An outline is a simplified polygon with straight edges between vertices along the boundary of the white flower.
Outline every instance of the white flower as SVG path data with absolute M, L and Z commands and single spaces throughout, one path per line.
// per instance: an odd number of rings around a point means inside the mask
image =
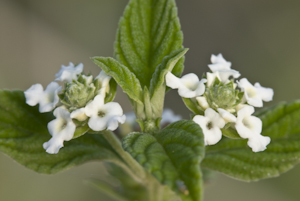
M 249 104 L 256 107 L 262 107 L 263 105 L 263 101 L 265 101 L 267 102 L 272 100 L 273 98 L 274 93 L 273 89 L 269 88 L 261 87 L 259 83 L 255 83 L 254 87 L 246 78 L 242 78 L 238 83 L 238 85 L 244 92 L 244 96 L 248 104 Z
M 175 115 L 173 111 L 172 110 L 167 108 L 168 109 L 164 109 L 162 113 L 162 118 L 160 124 L 161 125 L 168 123 L 172 123 L 180 120 L 183 118 L 179 115 Z
M 225 122 L 221 116 L 211 108 L 209 108 L 205 110 L 205 116 L 197 115 L 192 120 L 201 126 L 204 136 L 204 140 L 206 145 L 213 145 L 220 141 L 222 137 L 221 127 L 222 129 L 225 125 Z
M 202 96 L 198 97 L 196 97 L 196 99 L 198 103 L 201 108 L 205 109 L 209 108 L 209 105 L 207 101 L 206 97 Z
M 185 98 L 194 98 L 194 97 L 202 95 L 205 91 L 205 87 L 204 83 L 206 83 L 206 79 L 203 79 L 199 81 L 199 79 L 195 74 L 191 73 L 183 76 L 184 77 L 179 78 L 174 75 L 170 72 L 168 72 L 166 76 L 166 85 L 172 88 L 173 89 L 178 89 L 178 91 L 179 95 Z
M 210 64 L 208 65 L 211 71 L 214 72 L 222 70 L 230 70 L 231 68 L 231 64 L 232 66 L 231 62 L 229 62 L 224 59 L 222 54 L 221 53 L 217 55 L 213 55 L 212 53 L 211 60 L 212 64 Z
M 73 82 L 71 81 L 73 80 L 77 80 L 77 75 L 81 73 L 83 70 L 83 64 L 81 63 L 76 66 L 71 62 L 70 61 L 69 66 L 66 66 L 62 65 L 60 71 L 56 74 L 55 75 L 56 79 L 54 80 L 59 81 Z
M 105 93 L 103 94 L 104 96 L 106 92 L 107 94 L 108 93 L 110 88 L 109 87 L 109 83 L 111 78 L 112 77 L 108 75 L 103 71 L 101 71 L 99 75 L 95 78 L 98 79 L 100 81 L 101 85 L 101 89 L 99 90 L 99 94 L 101 93 Z
M 104 104 L 104 96 L 100 94 L 95 97 L 93 101 L 86 105 L 85 109 L 85 113 L 90 119 L 89 118 L 88 124 L 91 129 L 95 131 L 101 131 L 106 129 L 109 130 L 114 130 L 118 127 L 118 123 L 124 123 L 126 118 L 121 107 L 118 103 L 114 102 L 111 102 Z
M 41 113 L 48 112 L 54 109 L 56 105 L 59 101 L 58 92 L 60 92 L 62 88 L 55 82 L 51 82 L 46 88 L 44 92 L 41 84 L 37 84 L 33 85 L 27 90 L 24 93 L 26 99 L 26 103 L 31 106 L 35 106 L 35 105 L 39 104 L 39 110 Z
M 216 77 L 222 82 L 226 84 L 229 82 L 229 78 L 232 76 L 233 78 L 237 78 L 241 75 L 240 74 L 238 71 L 231 69 L 231 62 L 226 61 L 221 54 L 216 55 L 212 55 L 211 58 L 211 62 L 213 63 L 208 65 L 210 69 L 213 73 L 207 73 L 207 83 L 208 87 L 210 87 L 214 81 Z
M 231 122 L 236 122 L 237 118 L 235 117 L 236 116 L 226 110 L 221 108 L 218 108 L 217 110 L 222 118 L 224 119 L 226 123 Z
M 265 150 L 267 145 L 270 143 L 270 138 L 261 135 L 262 129 L 262 120 L 257 117 L 251 115 L 254 113 L 254 106 L 244 105 L 237 113 L 237 118 L 236 122 L 235 127 L 238 133 L 242 138 L 247 139 L 248 139 L 248 146 L 252 148 L 253 152 L 256 152 Z
M 260 135 L 256 135 L 251 138 L 250 137 L 247 143 L 249 147 L 251 147 L 253 152 L 258 152 L 263 151 L 268 147 L 266 147 L 270 142 L 271 141 L 270 137 Z
M 49 132 L 52 136 L 52 137 L 49 141 L 44 143 L 43 146 L 47 153 L 51 154 L 55 154 L 59 152 L 59 149 L 63 147 L 63 142 L 71 140 L 73 138 L 76 127 L 76 126 L 73 122 L 68 111 L 62 107 L 58 107 L 60 108 L 55 109 L 53 114 L 56 118 L 48 123 L 48 128 Z
M 236 124 L 235 126 L 237 131 L 242 138 L 252 138 L 250 137 L 256 134 L 260 134 L 262 130 L 262 121 L 257 117 L 251 115 L 254 113 L 254 108 L 253 106 L 245 105 L 244 107 L 237 112 L 237 117 Z

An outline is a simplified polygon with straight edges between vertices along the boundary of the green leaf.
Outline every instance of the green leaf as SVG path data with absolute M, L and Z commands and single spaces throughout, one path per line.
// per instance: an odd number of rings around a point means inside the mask
M 166 87 L 165 78 L 166 74 L 171 71 L 178 62 L 185 54 L 188 50 L 187 48 L 183 48 L 178 50 L 173 51 L 170 55 L 164 57 L 162 61 L 156 68 L 155 72 L 153 73 L 151 81 L 149 91 L 150 89 L 150 96 L 152 108 L 152 112 L 153 112 L 155 117 L 160 117 L 162 113 Z
M 201 115 L 205 115 L 204 114 L 203 108 L 202 110 L 201 108 L 197 102 L 198 101 L 194 98 L 183 98 L 182 96 L 182 99 L 185 105 L 189 110 L 195 114 Z
M 24 93 L 21 91 L 0 91 L 0 151 L 11 157 L 24 166 L 37 172 L 50 174 L 55 173 L 92 160 L 104 160 L 113 161 L 120 160 L 118 156 L 104 138 L 100 135 L 88 134 L 64 143 L 65 147 L 60 150 L 59 153 L 54 155 L 46 153 L 42 146 L 44 142 L 48 141 L 51 137 L 47 129 L 47 123 L 53 119 L 52 114 L 48 113 L 40 114 L 37 107 L 28 106 L 25 102 Z
M 146 86 L 149 88 L 151 78 L 157 66 L 161 63 L 163 58 L 168 55 L 173 51 L 182 48 L 183 36 L 177 13 L 177 8 L 174 0 L 130 0 L 119 23 L 119 27 L 115 44 L 115 56 L 121 63 L 129 68 L 137 77 L 140 81 L 142 86 Z M 173 72 L 177 77 L 183 72 L 183 63 L 184 59 L 183 57 L 174 68 Z
M 143 100 L 143 97 L 142 90 L 140 82 L 137 78 L 134 73 L 133 73 L 125 66 L 119 63 L 119 62 L 112 58 L 106 57 L 93 57 L 92 59 L 94 62 L 96 64 L 109 75 L 113 77 L 127 95 L 133 100 L 138 103 L 142 104 Z
M 206 156 L 202 163 L 202 167 L 221 172 L 234 178 L 246 181 L 254 181 L 265 178 L 275 177 L 290 169 L 300 162 L 300 101 L 299 100 L 289 103 L 281 103 L 260 113 L 259 117 L 263 123 L 263 130 L 262 135 L 271 137 L 271 142 L 263 152 L 253 153 L 250 148 L 246 145 L 247 140 L 234 140 L 225 138 L 217 144 L 213 146 L 208 146 L 206 150 Z
M 204 144 L 202 131 L 198 125 L 192 121 L 182 120 L 171 124 L 161 131 L 153 135 L 145 133 L 132 133 L 126 136 L 123 141 L 123 148 L 127 151 L 144 167 L 163 184 L 167 185 L 172 189 L 181 195 L 183 200 L 187 200 L 200 201 L 202 198 L 202 174 L 199 165 L 204 156 Z

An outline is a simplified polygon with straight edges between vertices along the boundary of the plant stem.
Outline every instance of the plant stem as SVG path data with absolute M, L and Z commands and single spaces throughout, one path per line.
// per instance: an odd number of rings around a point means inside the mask
M 132 159 L 131 155 L 124 150 L 120 141 L 115 135 L 113 132 L 107 130 L 101 132 L 105 138 L 110 144 L 113 148 L 127 164 L 135 175 L 136 175 L 135 179 L 139 177 L 139 181 L 137 182 L 140 182 L 144 180 L 146 176 L 145 172 L 142 166 L 139 165 L 137 161 L 133 158 Z
M 147 177 L 147 181 L 148 197 L 148 201 L 162 201 L 163 195 L 162 197 L 163 191 L 163 187 L 153 176 L 149 174 Z

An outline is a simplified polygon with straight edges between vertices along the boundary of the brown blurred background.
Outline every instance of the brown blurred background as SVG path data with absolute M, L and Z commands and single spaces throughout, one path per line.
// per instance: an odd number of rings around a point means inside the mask
M 207 65 L 211 54 L 223 53 L 224 57 L 233 63 L 233 67 L 252 82 L 260 82 L 262 86 L 271 87 L 275 90 L 275 99 L 270 105 L 285 100 L 289 101 L 300 97 L 299 84 L 300 66 L 300 1 L 292 0 L 212 0 L 208 1 L 194 0 L 178 0 L 179 14 L 185 38 L 184 45 L 190 49 L 186 57 L 185 68 L 185 73 L 194 72 L 201 76 L 203 72 L 208 70 Z M 34 83 L 41 83 L 45 86 L 54 79 L 54 75 L 59 69 L 61 65 L 70 62 L 83 62 L 85 66 L 85 71 L 97 75 L 100 69 L 90 61 L 89 56 L 113 56 L 113 43 L 119 18 L 128 0 L 14 0 L 0 0 L 0 88 L 27 90 Z M 4 155 L 0 153 L 0 201 L 80 201 L 84 200 L 93 201 L 110 201 L 109 199 L 90 187 L 84 185 L 83 180 L 106 177 L 100 162 L 92 162 L 59 174 L 50 176 L 37 174 L 23 167 Z M 206 187 L 205 201 L 253 201 L 298 201 L 300 197 L 299 187 L 300 183 L 300 165 L 291 171 L 278 178 L 264 180 L 259 182 L 247 183 L 236 181 L 221 174 Z M 187 118 L 189 114 L 175 90 L 167 94 L 166 107 L 171 108 Z M 120 89 L 116 100 L 121 103 L 125 111 L 130 111 L 130 104 Z

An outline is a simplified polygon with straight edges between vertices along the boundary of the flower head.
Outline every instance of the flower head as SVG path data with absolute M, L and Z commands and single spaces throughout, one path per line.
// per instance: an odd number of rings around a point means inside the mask
M 76 66 L 71 62 L 70 61 L 69 66 L 66 66 L 62 65 L 60 71 L 56 74 L 55 75 L 56 79 L 54 80 L 59 81 L 73 82 L 71 81 L 76 80 L 77 80 L 77 75 L 79 75 L 83 70 L 83 64 L 81 63 Z
M 90 118 L 88 122 L 89 127 L 93 130 L 96 131 L 101 131 L 106 129 L 109 130 L 114 130 L 118 127 L 118 123 L 124 123 L 126 118 L 121 107 L 118 103 L 114 102 L 111 102 L 104 104 L 104 99 L 105 97 L 101 94 L 95 97 L 93 101 L 86 105 L 85 110 L 85 114 Z
M 55 109 L 53 113 L 56 118 L 48 123 L 48 128 L 49 132 L 52 136 L 52 137 L 49 141 L 44 143 L 43 146 L 47 153 L 54 154 L 58 153 L 61 147 L 62 149 L 63 145 L 63 142 L 71 140 L 73 138 L 76 127 L 71 118 L 70 115 L 69 111 L 62 107 L 58 107 L 60 108 Z
M 205 116 L 197 115 L 193 118 L 193 121 L 197 123 L 202 129 L 204 136 L 204 140 L 206 145 L 213 145 L 215 144 L 221 140 L 222 136 L 221 127 L 222 129 L 225 125 L 225 122 L 221 116 L 211 108 L 209 108 L 205 110 Z
M 46 88 L 44 92 L 41 84 L 37 84 L 33 85 L 27 90 L 24 93 L 26 99 L 26 103 L 31 106 L 35 106 L 35 105 L 39 104 L 39 110 L 41 113 L 48 112 L 54 109 L 59 101 L 58 92 L 62 91 L 61 90 L 61 86 L 60 86 L 55 82 L 51 82 Z
M 238 83 L 238 85 L 244 92 L 244 96 L 248 104 L 249 104 L 255 107 L 262 107 L 263 105 L 263 101 L 271 101 L 273 98 L 274 93 L 273 89 L 269 88 L 261 87 L 262 86 L 258 83 L 255 83 L 254 87 L 246 78 L 242 78 Z
M 192 73 L 185 75 L 180 78 L 177 77 L 170 72 L 168 72 L 166 76 L 166 85 L 172 88 L 173 89 L 178 89 L 178 91 L 179 95 L 185 98 L 194 98 L 194 97 L 202 95 L 205 91 L 205 87 L 206 79 L 203 79 L 199 81 L 199 79 L 196 75 Z

